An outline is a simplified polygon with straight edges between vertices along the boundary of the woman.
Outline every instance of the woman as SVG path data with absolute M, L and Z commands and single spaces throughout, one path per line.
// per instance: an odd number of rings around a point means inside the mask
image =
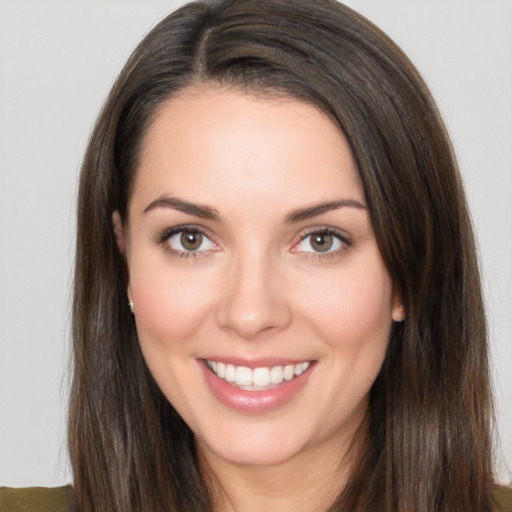
M 422 511 L 493 510 L 495 498 L 490 453 L 491 400 L 489 391 L 485 324 L 472 231 L 453 154 L 439 115 L 424 83 L 401 51 L 373 25 L 346 7 L 330 1 L 243 1 L 189 4 L 163 21 L 140 44 L 115 84 L 94 131 L 84 161 L 80 185 L 73 327 L 75 371 L 69 421 L 69 445 L 74 475 L 74 491 L 79 510 L 359 510 Z

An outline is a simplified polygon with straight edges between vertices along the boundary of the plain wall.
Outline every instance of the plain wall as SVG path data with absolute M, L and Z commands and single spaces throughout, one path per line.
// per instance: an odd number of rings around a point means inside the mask
M 44 0 L 0 0 L 0 485 L 56 485 L 71 481 L 65 449 L 65 421 L 68 381 L 69 305 L 74 247 L 74 214 L 77 177 L 82 155 L 96 115 L 118 71 L 140 38 L 164 15 L 183 2 L 154 0 Z M 479 241 L 491 337 L 499 425 L 500 481 L 509 481 L 512 464 L 512 66 L 512 3 L 508 0 L 354 0 L 347 3 L 377 23 L 407 52 L 429 83 L 443 113 L 458 154 Z

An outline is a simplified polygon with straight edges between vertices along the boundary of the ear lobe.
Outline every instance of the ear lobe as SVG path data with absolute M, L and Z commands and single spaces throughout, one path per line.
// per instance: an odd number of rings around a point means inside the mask
M 405 320 L 407 316 L 407 312 L 404 303 L 403 297 L 401 292 L 395 282 L 394 285 L 392 300 L 392 320 L 395 322 L 401 322 Z
M 399 303 L 393 306 L 392 314 L 392 317 L 393 321 L 397 322 L 401 322 L 405 320 L 407 315 L 406 312 L 404 305 L 401 303 Z
M 126 250 L 125 239 L 123 230 L 123 226 L 121 216 L 118 210 L 115 210 L 112 215 L 112 222 L 117 245 L 118 249 L 122 255 L 125 255 Z

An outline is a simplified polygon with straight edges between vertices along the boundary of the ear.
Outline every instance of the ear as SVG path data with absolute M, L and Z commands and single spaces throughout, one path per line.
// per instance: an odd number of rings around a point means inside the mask
M 112 222 L 115 236 L 117 245 L 119 250 L 122 255 L 125 255 L 126 251 L 125 239 L 123 230 L 123 226 L 121 216 L 118 210 L 115 210 L 112 215 Z
M 403 322 L 406 318 L 407 314 L 402 295 L 396 288 L 393 294 L 392 320 L 395 322 Z
M 399 306 L 395 308 L 394 306 L 392 316 L 393 321 L 397 322 L 401 322 L 405 320 L 407 315 L 406 314 L 405 308 L 402 303 Z

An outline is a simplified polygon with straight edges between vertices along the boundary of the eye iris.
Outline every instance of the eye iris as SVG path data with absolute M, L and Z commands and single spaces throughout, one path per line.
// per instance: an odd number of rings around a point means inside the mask
M 332 248 L 333 242 L 333 236 L 326 233 L 318 233 L 311 236 L 311 245 L 314 250 L 318 252 L 325 252 Z
M 181 243 L 183 247 L 187 250 L 193 251 L 198 249 L 201 245 L 203 236 L 199 233 L 195 232 L 183 232 L 180 238 Z

